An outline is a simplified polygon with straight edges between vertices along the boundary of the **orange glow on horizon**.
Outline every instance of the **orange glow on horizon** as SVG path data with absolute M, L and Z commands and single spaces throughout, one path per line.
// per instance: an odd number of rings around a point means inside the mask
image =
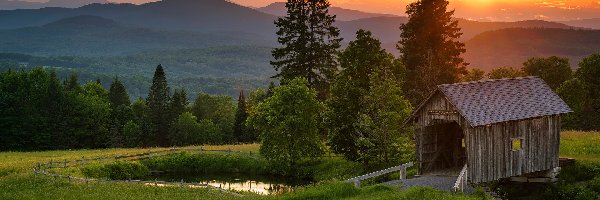
M 529 19 L 542 19 L 563 20 L 583 18 L 596 18 L 600 17 L 600 0 L 450 0 L 450 9 L 456 9 L 455 16 L 468 19 L 495 21 L 511 21 Z M 334 6 L 367 12 L 399 15 L 404 16 L 406 5 L 416 0 L 329 0 Z M 238 4 L 251 7 L 263 7 L 275 2 L 282 2 L 286 0 L 227 0 Z M 159 0 L 108 0 L 112 2 L 123 3 L 132 3 L 139 4 Z

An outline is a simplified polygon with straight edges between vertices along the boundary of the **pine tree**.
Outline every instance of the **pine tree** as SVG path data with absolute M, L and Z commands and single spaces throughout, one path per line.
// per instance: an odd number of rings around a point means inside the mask
M 133 113 L 131 107 L 131 103 L 129 97 L 125 88 L 121 81 L 116 76 L 110 86 L 109 91 L 108 97 L 111 107 L 110 136 L 109 134 L 111 146 L 116 147 L 126 147 L 125 138 L 124 127 L 129 121 L 133 119 Z
M 169 122 L 170 115 L 169 111 L 170 99 L 170 94 L 167 82 L 163 68 L 161 65 L 158 65 L 155 71 L 151 87 L 146 102 L 148 109 L 148 118 L 150 125 L 151 133 L 155 144 L 161 146 L 168 146 L 168 137 L 170 121 Z
M 79 92 L 80 88 L 80 83 L 79 85 L 78 77 L 76 73 L 71 73 L 67 80 L 64 81 L 64 87 L 66 91 L 75 92 Z
M 339 34 L 339 30 L 333 26 L 336 17 L 327 13 L 330 3 L 326 0 L 288 0 L 286 4 L 287 12 L 286 16 L 278 19 L 275 23 L 279 30 L 277 31 L 278 41 L 283 47 L 275 48 L 272 52 L 274 59 L 271 63 L 279 73 L 273 78 L 280 78 L 283 84 L 297 77 L 303 77 L 307 79 L 310 87 L 317 89 L 321 98 L 325 98 L 327 95 L 330 81 L 334 78 L 337 68 L 336 54 L 342 39 L 338 38 Z
M 113 108 L 119 107 L 120 106 L 125 105 L 129 106 L 131 103 L 130 98 L 126 90 L 124 85 L 122 83 L 118 78 L 119 77 L 115 77 L 112 84 L 110 85 L 109 92 L 109 99 Z
M 400 26 L 402 32 L 397 47 L 400 51 L 401 55 L 400 59 L 407 66 L 407 79 L 406 86 L 409 99 L 413 105 L 418 105 L 437 85 L 458 82 L 461 76 L 467 73 L 465 66 L 467 65 L 460 56 L 462 53 L 466 52 L 464 44 L 458 40 L 462 34 L 458 25 L 458 21 L 452 18 L 454 11 L 447 11 L 447 7 L 449 3 L 447 0 L 420 0 L 407 6 L 408 22 Z
M 189 102 L 187 98 L 187 94 L 185 90 L 186 89 L 180 88 L 182 89 L 176 89 L 173 94 L 170 107 L 171 115 L 170 121 L 173 122 L 180 115 L 186 111 L 186 107 L 188 106 Z
M 246 105 L 246 101 L 243 89 L 239 95 L 238 101 L 238 105 L 235 117 L 234 131 L 233 133 L 235 138 L 237 142 L 240 142 L 245 143 L 253 141 L 256 138 L 254 138 L 249 134 L 252 134 L 246 126 L 246 120 L 248 116 Z

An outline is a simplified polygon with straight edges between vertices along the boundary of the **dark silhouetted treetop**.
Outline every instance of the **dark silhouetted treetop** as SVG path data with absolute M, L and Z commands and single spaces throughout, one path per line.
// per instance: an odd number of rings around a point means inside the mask
M 297 77 L 302 77 L 306 78 L 310 86 L 318 90 L 321 96 L 326 96 L 330 81 L 334 78 L 338 65 L 336 59 L 337 50 L 340 46 L 339 30 L 333 24 L 335 20 L 335 16 L 329 15 L 328 10 L 330 3 L 326 0 L 288 0 L 286 4 L 287 11 L 287 15 L 278 19 L 275 24 L 279 30 L 277 31 L 278 41 L 282 46 L 278 48 L 273 49 L 272 54 L 275 60 L 270 62 L 278 72 L 275 78 L 280 78 L 283 83 Z

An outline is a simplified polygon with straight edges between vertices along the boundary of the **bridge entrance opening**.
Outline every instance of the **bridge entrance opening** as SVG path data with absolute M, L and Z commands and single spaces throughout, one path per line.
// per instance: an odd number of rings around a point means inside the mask
M 439 121 L 426 127 L 419 141 L 422 148 L 420 153 L 421 155 L 421 174 L 432 174 L 457 175 L 460 171 L 466 162 L 466 145 L 462 128 L 455 122 Z

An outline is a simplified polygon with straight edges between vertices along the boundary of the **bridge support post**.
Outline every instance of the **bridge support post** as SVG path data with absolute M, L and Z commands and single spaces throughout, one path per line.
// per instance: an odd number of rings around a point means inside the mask
M 354 182 L 354 186 L 358 188 L 359 186 L 360 188 L 361 183 L 360 185 L 360 180 L 355 180 Z

